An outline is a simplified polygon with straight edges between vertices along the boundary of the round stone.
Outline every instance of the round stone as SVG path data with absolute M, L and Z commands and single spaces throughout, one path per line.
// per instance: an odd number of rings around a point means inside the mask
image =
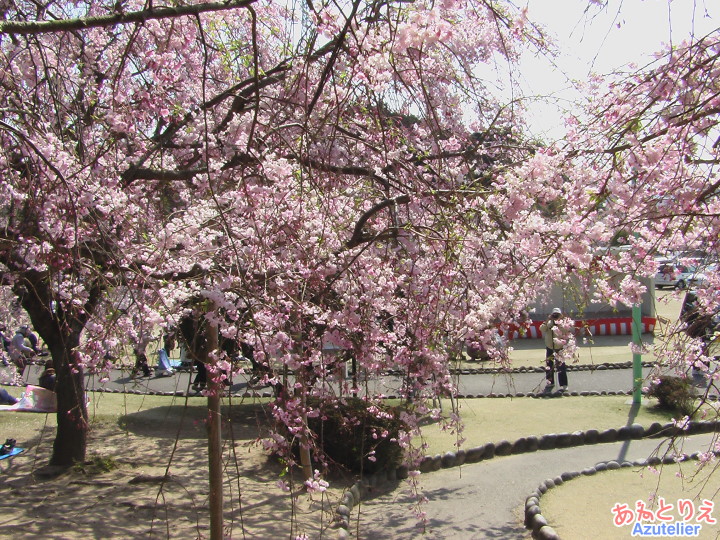
M 508 440 L 504 440 L 499 442 L 496 446 L 495 450 L 495 454 L 499 456 L 506 456 L 511 454 L 512 450 L 512 445 Z
M 531 519 L 530 526 L 533 531 L 537 531 L 543 527 L 548 525 L 546 518 L 541 514 L 535 514 Z
M 457 461 L 457 455 L 453 452 L 446 452 L 441 459 L 441 464 L 442 468 L 450 468 L 455 466 Z
M 544 526 L 537 531 L 537 538 L 541 540 L 559 540 L 559 537 L 557 533 L 551 526 L 547 525 L 548 526 Z
M 493 443 L 488 443 L 484 446 L 483 459 L 490 459 L 494 458 L 495 454 L 495 444 Z

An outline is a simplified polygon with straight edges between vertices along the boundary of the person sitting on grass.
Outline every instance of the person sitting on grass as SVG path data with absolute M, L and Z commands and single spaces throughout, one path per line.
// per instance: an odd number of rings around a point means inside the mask
M 39 379 L 39 386 L 54 392 L 56 384 L 56 375 L 53 360 L 47 360 L 45 363 L 45 368 Z
M 0 388 L 0 405 L 15 405 L 19 400 L 7 392 L 4 388 Z

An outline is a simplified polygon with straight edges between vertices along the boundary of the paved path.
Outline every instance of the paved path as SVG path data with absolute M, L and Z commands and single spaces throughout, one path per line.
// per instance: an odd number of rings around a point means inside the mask
M 544 373 L 501 373 L 499 374 L 466 374 L 457 377 L 459 394 L 468 395 L 512 394 L 542 392 L 544 385 Z M 89 390 L 104 389 L 123 391 L 162 392 L 184 392 L 188 390 L 191 379 L 194 375 L 187 372 L 179 372 L 169 377 L 154 376 L 150 377 L 131 378 L 127 371 L 113 370 L 108 380 L 102 380 L 97 376 L 87 376 L 87 382 Z M 570 391 L 629 391 L 632 387 L 632 369 L 610 369 L 602 371 L 569 371 Z M 402 378 L 384 375 L 371 383 L 371 388 L 386 395 L 398 394 L 402 386 Z M 240 375 L 235 379 L 231 389 L 234 394 L 252 391 L 247 385 L 247 375 Z M 35 384 L 42 370 L 41 365 L 26 367 L 25 378 L 28 383 Z M 646 367 L 643 371 L 645 377 L 651 371 Z M 268 388 L 257 390 L 261 393 L 268 392 Z M 352 382 L 347 378 L 346 383 Z
M 456 377 L 459 394 L 470 397 L 497 394 L 522 394 L 542 393 L 544 386 L 544 376 L 543 372 L 516 373 L 476 374 L 464 374 Z M 127 371 L 113 370 L 108 380 L 102 380 L 97 376 L 87 376 L 87 382 L 89 390 L 106 389 L 117 391 L 149 393 L 188 392 L 193 375 L 187 372 L 176 372 L 173 376 L 167 377 L 131 378 Z M 632 391 L 632 369 L 608 369 L 589 371 L 569 371 L 569 392 L 601 391 L 626 392 Z M 371 391 L 388 395 L 398 395 L 402 387 L 402 381 L 400 377 L 384 376 L 368 383 Z M 234 380 L 230 390 L 234 395 L 240 395 L 255 391 L 247 386 L 248 375 L 238 375 Z M 41 365 L 26 367 L 25 378 L 28 383 L 35 384 L 42 370 Z M 270 392 L 269 388 L 254 390 L 261 395 Z M 647 377 L 652 369 L 644 367 L 642 376 Z M 702 380 L 695 381 L 700 385 Z M 350 378 L 345 383 L 350 384 Z M 335 387 L 340 386 L 334 382 Z
M 576 447 L 509 456 L 424 474 L 419 477 L 423 492 L 429 502 L 421 507 L 427 514 L 427 537 L 436 540 L 513 539 L 530 538 L 530 532 L 522 526 L 525 499 L 544 480 L 558 476 L 565 472 L 578 471 L 612 459 L 620 462 L 647 459 L 661 442 L 656 438 Z M 417 539 L 421 532 L 416 518 L 410 510 L 414 499 L 409 495 L 407 483 L 400 483 L 394 490 L 364 500 L 360 507 L 360 522 L 361 538 L 391 538 L 395 540 Z M 712 435 L 698 435 L 685 439 L 684 451 L 688 453 L 707 449 Z M 355 506 L 351 526 L 353 530 L 357 527 L 358 510 Z M 598 508 L 597 512 L 606 512 L 611 520 L 610 508 Z M 588 538 L 599 538 L 589 533 Z M 614 474 L 610 471 L 598 474 Z

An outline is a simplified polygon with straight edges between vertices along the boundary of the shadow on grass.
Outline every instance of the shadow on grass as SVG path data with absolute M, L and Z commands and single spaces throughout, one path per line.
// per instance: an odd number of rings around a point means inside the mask
M 628 420 L 625 426 L 629 427 L 633 424 L 637 416 L 641 406 L 641 404 L 637 402 L 633 402 L 630 408 L 628 416 Z M 622 463 L 626 458 L 630 447 L 631 441 L 629 440 L 625 440 L 622 445 L 618 457 L 618 462 Z
M 208 411 L 204 401 L 193 401 L 193 403 L 161 406 L 146 409 L 121 416 L 118 420 L 118 424 L 123 430 L 138 436 L 157 438 L 203 439 L 207 438 L 206 425 Z M 221 411 L 223 427 L 223 437 L 238 440 L 254 440 L 271 425 L 272 419 L 263 404 L 235 404 L 222 406 Z

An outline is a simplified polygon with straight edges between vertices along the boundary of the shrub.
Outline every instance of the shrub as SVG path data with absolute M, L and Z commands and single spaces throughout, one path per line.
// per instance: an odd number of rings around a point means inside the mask
M 681 414 L 691 416 L 695 408 L 694 404 L 695 396 L 693 389 L 689 382 L 684 378 L 672 376 L 661 376 L 658 381 L 650 387 L 647 396 L 658 398 L 658 405 L 663 409 L 680 412 Z
M 315 434 L 317 444 L 323 451 L 329 460 L 354 472 L 370 474 L 380 470 L 396 467 L 402 462 L 402 449 L 396 440 L 400 431 L 408 428 L 400 418 L 401 408 L 380 404 L 370 403 L 358 398 L 348 398 L 339 403 L 313 403 L 314 407 L 320 410 L 320 416 L 308 418 L 309 429 Z

